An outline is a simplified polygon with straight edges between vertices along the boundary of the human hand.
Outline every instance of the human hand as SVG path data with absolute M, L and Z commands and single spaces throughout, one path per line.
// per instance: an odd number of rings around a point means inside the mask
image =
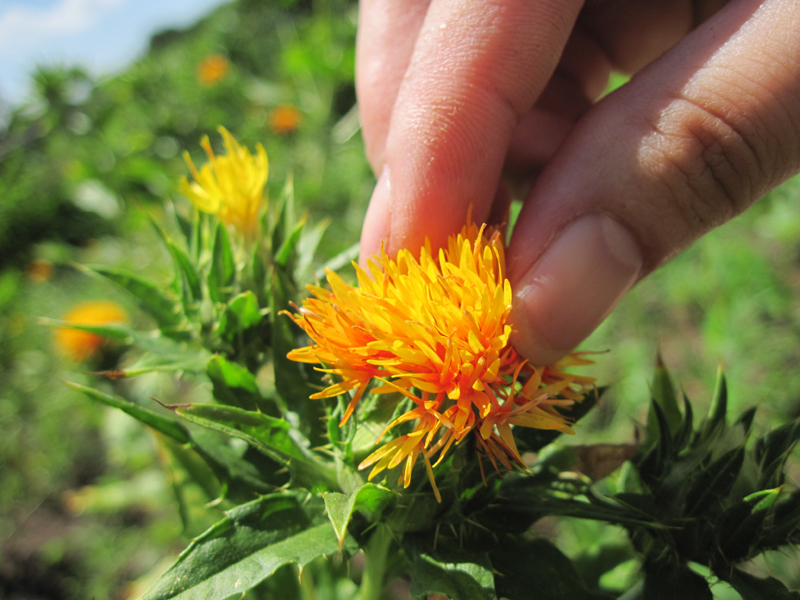
M 436 247 L 462 226 L 471 205 L 475 222 L 501 219 L 509 203 L 501 172 L 536 178 L 516 225 L 508 251 L 508 275 L 514 288 L 515 348 L 537 365 L 554 361 L 574 347 L 596 327 L 631 286 L 710 229 L 729 219 L 800 168 L 800 2 L 783 0 L 733 0 L 723 7 L 715 0 L 666 0 L 656 3 L 619 0 L 543 0 L 414 0 L 400 1 L 362 0 L 357 55 L 357 88 L 368 157 L 379 178 L 366 218 L 362 238 L 362 258 L 378 251 L 381 238 L 387 240 L 389 252 L 421 246 L 426 235 Z M 627 85 L 595 104 L 612 66 L 637 73 Z

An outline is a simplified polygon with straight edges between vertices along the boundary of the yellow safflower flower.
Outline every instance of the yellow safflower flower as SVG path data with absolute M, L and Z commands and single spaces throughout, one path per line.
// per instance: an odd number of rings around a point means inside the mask
M 428 243 L 421 249 L 419 261 L 408 250 L 401 250 L 394 261 L 383 252 L 369 261 L 367 272 L 356 265 L 359 287 L 348 286 L 334 271 L 326 272 L 332 291 L 309 285 L 312 296 L 290 317 L 311 337 L 312 345 L 289 352 L 291 360 L 325 365 L 321 370 L 337 377 L 336 382 L 310 398 L 326 398 L 355 390 L 341 424 L 347 422 L 373 378 L 383 383 L 370 391 L 375 394 L 399 392 L 414 402 L 414 408 L 388 425 L 382 436 L 400 423 L 416 421 L 413 431 L 386 443 L 359 465 L 360 470 L 373 466 L 369 479 L 406 461 L 400 479 L 407 488 L 414 464 L 421 455 L 438 498 L 430 459 L 438 453 L 438 465 L 454 443 L 459 444 L 473 431 L 480 454 L 488 457 L 495 468 L 525 467 L 513 438 L 514 425 L 572 433 L 569 420 L 554 408 L 582 400 L 585 387 L 593 386 L 594 379 L 564 372 L 565 366 L 591 363 L 575 353 L 554 365 L 536 367 L 521 358 L 508 343 L 512 328 L 507 322 L 513 295 L 506 276 L 503 237 L 501 230 L 469 224 L 434 256 Z
M 207 155 L 209 162 L 197 170 L 188 152 L 184 152 L 184 158 L 195 180 L 190 183 L 184 176 L 179 183 L 179 191 L 192 201 L 199 210 L 215 215 L 223 222 L 234 227 L 248 239 L 253 239 L 257 233 L 261 207 L 264 200 L 264 189 L 268 176 L 268 159 L 262 144 L 256 145 L 256 156 L 251 155 L 249 149 L 240 145 L 224 127 L 219 127 L 226 151 L 225 156 L 215 156 L 207 135 L 200 142 Z

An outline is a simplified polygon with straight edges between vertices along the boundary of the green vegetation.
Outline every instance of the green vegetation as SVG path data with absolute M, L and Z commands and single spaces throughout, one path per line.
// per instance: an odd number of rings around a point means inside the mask
M 306 516 L 323 505 L 305 506 L 305 498 L 277 498 L 257 481 L 280 481 L 272 461 L 251 462 L 261 471 L 213 472 L 208 455 L 229 466 L 257 454 L 244 443 L 221 444 L 215 435 L 190 428 L 205 461 L 182 449 L 179 429 L 154 433 L 118 410 L 87 400 L 84 390 L 66 386 L 63 379 L 100 390 L 95 399 L 121 398 L 162 418 L 166 413 L 149 398 L 173 405 L 207 401 L 234 386 L 268 417 L 277 417 L 287 393 L 270 373 L 259 371 L 254 383 L 234 367 L 270 353 L 251 309 L 266 315 L 271 298 L 256 297 L 266 284 L 237 280 L 237 294 L 226 297 L 228 328 L 181 331 L 178 323 L 161 322 L 115 286 L 73 265 L 86 264 L 137 274 L 169 287 L 175 254 L 165 249 L 151 220 L 163 226 L 177 247 L 191 249 L 189 203 L 177 193 L 179 178 L 188 174 L 182 150 L 203 164 L 198 142 L 208 134 L 217 150 L 216 128 L 222 124 L 249 148 L 263 142 L 270 159 L 269 194 L 275 227 L 287 180 L 293 181 L 296 217 L 308 210 L 305 243 L 291 259 L 292 274 L 304 282 L 325 261 L 355 244 L 374 179 L 364 158 L 355 105 L 353 70 L 357 4 L 343 0 L 265 2 L 236 0 L 184 31 L 166 31 L 154 37 L 147 54 L 123 73 L 96 82 L 75 69 L 40 69 L 34 76 L 36 100 L 14 111 L 0 137 L 0 542 L 0 598 L 138 598 L 192 539 L 220 520 L 231 504 L 207 505 L 225 487 L 226 501 L 241 500 L 254 489 L 264 497 L 229 514 L 231 520 L 247 524 L 250 510 L 273 511 L 326 548 L 339 542 Z M 636 288 L 583 348 L 602 351 L 592 373 L 611 388 L 565 444 L 630 443 L 637 428 L 649 440 L 633 463 L 657 462 L 640 481 L 624 480 L 631 467 L 604 483 L 603 494 L 639 494 L 630 499 L 643 514 L 674 496 L 674 472 L 685 458 L 678 450 L 702 453 L 711 431 L 676 442 L 684 417 L 672 397 L 655 395 L 657 408 L 651 408 L 649 387 L 658 351 L 701 415 L 713 393 L 718 362 L 724 363 L 729 389 L 727 411 L 735 416 L 758 404 L 748 453 L 757 453 L 755 438 L 800 416 L 800 207 L 800 179 L 777 189 L 746 214 L 714 232 Z M 667 523 L 703 514 L 702 540 L 739 554 L 693 554 L 691 568 L 669 572 L 652 564 L 653 557 L 694 547 L 690 541 L 625 522 L 622 528 L 568 517 L 535 525 L 548 542 L 492 549 L 492 561 L 512 560 L 514 552 L 536 557 L 558 571 L 567 556 L 582 574 L 581 597 L 606 597 L 636 584 L 638 553 L 646 557 L 649 586 L 678 575 L 690 587 L 711 571 L 724 578 L 721 565 L 751 557 L 770 544 L 718 538 L 709 526 L 743 507 L 772 524 L 791 509 L 774 497 L 714 487 L 720 510 L 699 513 L 684 496 Z M 89 299 L 109 299 L 126 308 L 131 322 L 86 363 L 75 362 L 54 346 L 52 329 L 38 319 L 61 319 L 72 306 Z M 342 579 L 348 564 L 311 562 L 298 587 L 294 566 L 282 566 L 257 592 L 268 599 L 295 584 L 295 597 L 309 598 L 312 578 L 319 598 L 350 598 L 357 592 Z M 420 533 L 414 568 L 419 575 L 414 594 L 485 582 L 485 564 L 466 582 L 443 566 L 457 560 L 428 552 L 428 539 Z M 800 589 L 796 552 L 786 550 L 747 562 L 727 580 L 744 590 L 749 575 L 778 577 L 791 589 Z M 346 522 L 357 505 L 375 510 L 380 503 L 365 487 L 329 511 Z M 224 74 L 203 84 L 197 73 L 205 59 L 223 56 Z M 274 128 L 275 108 L 296 107 L 299 123 Z M 92 372 L 122 369 L 148 371 L 136 377 L 98 378 Z M 173 337 L 133 337 L 156 326 L 176 327 Z M 186 311 L 192 311 L 191 285 L 172 289 Z M 380 525 L 369 543 L 378 556 L 387 543 Z M 714 598 L 738 598 L 727 583 L 713 585 Z M 278 255 L 287 235 L 286 226 L 268 240 Z M 280 542 L 270 531 L 242 544 Z M 751 431 L 750 422 L 725 429 L 730 437 Z M 797 463 L 789 461 L 788 484 L 798 484 Z M 533 485 L 513 493 L 540 497 L 544 490 Z M 504 592 L 510 595 L 528 583 L 509 579 Z M 143 362 L 142 346 L 161 357 L 160 362 Z M 783 482 L 760 473 L 764 485 L 776 490 Z M 330 221 L 311 262 L 316 234 Z M 226 416 L 240 418 L 249 405 L 241 405 Z M 209 364 L 209 349 L 228 357 Z M 204 221 L 209 240 L 216 230 Z M 704 465 L 721 458 L 698 457 Z M 453 550 L 447 533 L 442 548 Z

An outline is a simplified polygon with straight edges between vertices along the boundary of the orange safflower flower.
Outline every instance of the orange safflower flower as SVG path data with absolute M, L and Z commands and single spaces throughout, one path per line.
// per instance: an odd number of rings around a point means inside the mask
M 302 119 L 302 114 L 299 109 L 291 105 L 282 105 L 274 108 L 270 114 L 270 127 L 275 134 L 282 135 L 286 135 L 291 133 L 297 129 Z
M 67 323 L 77 325 L 105 325 L 128 322 L 128 315 L 120 306 L 113 302 L 107 301 L 88 301 L 79 304 L 69 311 L 62 320 Z M 57 345 L 63 353 L 78 362 L 86 360 L 96 355 L 107 341 L 104 337 L 87 331 L 65 328 L 58 328 L 55 332 L 55 340 Z
M 406 461 L 400 479 L 407 488 L 415 462 L 421 456 L 438 499 L 432 468 L 442 461 L 453 444 L 461 444 L 470 432 L 475 435 L 479 454 L 488 456 L 495 469 L 525 467 L 514 440 L 513 426 L 529 427 L 573 433 L 569 419 L 555 409 L 582 400 L 584 388 L 594 385 L 594 379 L 564 372 L 565 366 L 591 364 L 576 353 L 553 365 L 538 367 L 523 360 L 509 344 L 512 291 L 506 276 L 502 231 L 469 224 L 434 257 L 428 242 L 417 259 L 407 250 L 400 251 L 394 261 L 383 252 L 368 262 L 368 272 L 355 265 L 359 287 L 348 286 L 334 271 L 326 272 L 332 291 L 309 285 L 312 295 L 291 318 L 311 337 L 312 345 L 289 352 L 291 360 L 325 365 L 320 370 L 336 376 L 336 382 L 310 398 L 326 398 L 353 391 L 341 425 L 348 420 L 373 379 L 382 383 L 370 391 L 375 394 L 398 392 L 413 402 L 414 408 L 388 425 L 378 440 L 400 423 L 414 422 L 413 430 L 384 444 L 359 465 L 360 470 L 373 466 L 369 479 Z M 438 453 L 438 461 L 432 466 L 431 459 Z
M 261 208 L 265 202 L 264 191 L 268 176 L 268 159 L 262 144 L 257 144 L 255 156 L 251 155 L 249 149 L 240 145 L 232 135 L 223 127 L 219 127 L 226 151 L 225 156 L 214 156 L 208 136 L 204 136 L 200 143 L 207 155 L 209 162 L 197 170 L 188 152 L 184 152 L 184 158 L 195 181 L 190 183 L 184 176 L 179 183 L 179 191 L 189 199 L 201 211 L 217 215 L 222 222 L 233 227 L 245 235 L 245 239 L 253 239 L 257 233 Z
M 228 70 L 229 66 L 229 62 L 227 58 L 218 54 L 213 54 L 204 58 L 199 65 L 197 69 L 197 80 L 203 85 L 210 86 L 216 83 L 224 77 Z

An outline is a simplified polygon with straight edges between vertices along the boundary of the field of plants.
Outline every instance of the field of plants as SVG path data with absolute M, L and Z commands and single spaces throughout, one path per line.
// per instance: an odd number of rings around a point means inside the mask
M 200 144 L 205 135 L 218 155 L 224 151 L 219 126 L 251 150 L 262 144 L 269 158 L 270 247 L 277 255 L 292 240 L 293 270 L 311 280 L 327 264 L 352 283 L 351 261 L 374 180 L 364 156 L 353 81 L 357 3 L 344 0 L 233 0 L 184 31 L 165 31 L 153 37 L 147 53 L 122 73 L 95 81 L 79 69 L 44 67 L 32 74 L 36 98 L 13 111 L 0 134 L 0 600 L 139 598 L 171 564 L 190 541 L 218 521 L 230 506 L 213 500 L 219 481 L 205 486 L 188 453 L 120 411 L 91 400 L 80 385 L 146 408 L 220 400 L 220 384 L 205 366 L 215 351 L 251 367 L 258 343 L 227 335 L 209 354 L 191 355 L 158 345 L 159 361 L 148 363 L 141 350 L 161 337 L 104 339 L 86 331 L 58 328 L 61 321 L 91 326 L 118 323 L 128 331 L 150 331 L 159 326 L 130 293 L 97 272 L 133 273 L 168 288 L 180 261 L 167 240 L 184 239 L 192 252 L 194 230 L 215 231 L 206 221 L 192 222 L 192 203 L 179 191 L 183 177 L 192 177 L 183 152 L 199 167 L 208 160 Z M 598 352 L 595 365 L 580 369 L 610 388 L 564 444 L 632 444 L 644 437 L 658 355 L 701 416 L 710 404 L 720 364 L 727 377 L 729 418 L 757 405 L 753 430 L 762 433 L 800 418 L 800 178 L 779 187 L 742 216 L 715 231 L 637 287 L 582 348 Z M 592 594 L 580 598 L 607 598 L 636 584 L 639 561 L 619 527 L 581 519 L 547 517 L 533 527 L 585 571 Z M 776 576 L 791 590 L 800 589 L 800 553 L 785 548 L 746 561 L 741 568 L 757 577 Z M 354 588 L 318 580 L 316 590 L 301 582 L 297 598 L 355 598 Z M 276 360 L 251 371 L 261 392 L 280 387 Z M 800 485 L 800 468 L 796 451 L 787 466 L 787 491 Z M 733 600 L 743 596 L 722 582 L 711 587 L 714 597 Z M 304 221 L 306 234 L 296 239 L 283 224 Z M 403 586 L 369 598 L 408 598 Z M 599 568 L 602 547 L 616 549 L 606 568 Z M 278 598 L 263 586 L 245 598 Z

